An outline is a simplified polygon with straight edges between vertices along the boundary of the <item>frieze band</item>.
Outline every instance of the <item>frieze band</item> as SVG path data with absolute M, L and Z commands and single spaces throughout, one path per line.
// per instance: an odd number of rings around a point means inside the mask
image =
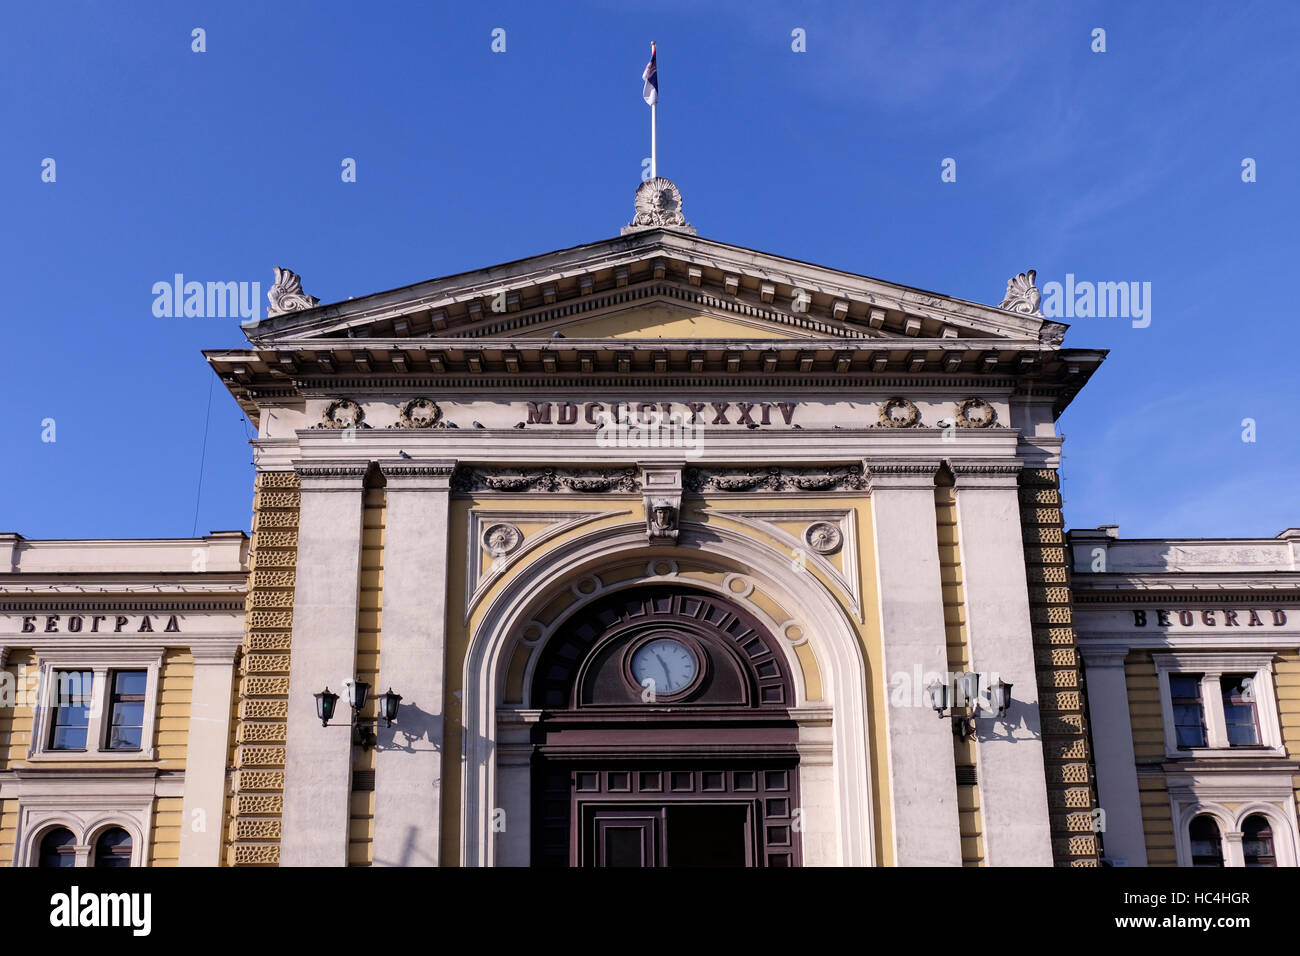
M 842 491 L 859 490 L 867 488 L 861 465 L 798 468 L 792 467 L 740 468 L 687 468 L 683 476 L 683 489 L 693 493 L 709 491 L 730 492 L 777 491 L 799 490 L 804 491 Z
M 586 469 L 574 470 L 550 468 L 531 469 L 475 468 L 464 466 L 457 468 L 451 479 L 451 491 L 460 494 L 478 491 L 572 493 L 639 492 L 641 487 L 635 468 L 612 469 Z

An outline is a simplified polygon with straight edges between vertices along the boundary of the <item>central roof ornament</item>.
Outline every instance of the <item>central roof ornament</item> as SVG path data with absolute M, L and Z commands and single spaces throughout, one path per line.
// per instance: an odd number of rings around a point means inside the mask
M 621 229 L 621 235 L 650 229 L 663 228 L 695 235 L 696 231 L 686 220 L 682 212 L 682 196 L 677 186 L 665 177 L 655 177 L 641 183 L 636 191 L 634 201 L 635 214 L 632 222 Z

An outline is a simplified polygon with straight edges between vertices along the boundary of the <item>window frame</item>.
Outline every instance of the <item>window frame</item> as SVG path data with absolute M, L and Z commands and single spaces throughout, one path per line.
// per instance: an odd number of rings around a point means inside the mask
M 1184 759 L 1201 757 L 1257 759 L 1261 757 L 1286 757 L 1277 709 L 1273 667 L 1274 651 L 1210 652 L 1175 651 L 1152 654 L 1158 678 L 1166 756 L 1171 759 Z M 1220 679 L 1231 674 L 1253 675 L 1256 719 L 1261 744 L 1254 746 L 1231 746 L 1229 742 Z M 1198 748 L 1179 748 L 1177 739 L 1170 676 L 1177 674 L 1200 674 L 1202 706 L 1206 730 L 1207 746 Z
M 1243 841 L 1245 820 L 1254 815 L 1262 816 L 1269 824 L 1273 845 L 1275 868 L 1300 866 L 1300 835 L 1294 822 L 1295 802 L 1288 788 L 1292 786 L 1289 774 L 1279 774 L 1262 789 L 1258 786 L 1223 787 L 1212 784 L 1200 786 L 1196 789 L 1214 793 L 1212 797 L 1197 796 L 1192 790 L 1171 791 L 1176 857 L 1178 867 L 1192 867 L 1190 825 L 1197 816 L 1205 815 L 1214 818 L 1219 828 L 1222 858 L 1225 868 L 1245 868 Z
M 39 684 L 28 758 L 31 762 L 152 761 L 157 760 L 156 733 L 159 689 L 164 649 L 74 649 L 38 650 Z M 54 716 L 57 709 L 53 698 L 56 688 L 55 672 L 68 670 L 92 671 L 93 675 L 92 697 L 87 733 L 87 747 L 83 750 L 63 750 L 50 747 Z M 113 671 L 146 671 L 146 681 L 141 750 L 112 750 L 107 748 L 112 694 L 110 681 Z

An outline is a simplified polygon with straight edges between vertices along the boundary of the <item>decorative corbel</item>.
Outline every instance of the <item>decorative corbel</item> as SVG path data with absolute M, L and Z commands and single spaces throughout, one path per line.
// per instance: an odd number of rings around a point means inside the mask
M 685 462 L 677 462 L 667 465 L 641 465 L 642 487 L 648 541 L 652 544 L 676 544 L 679 535 L 682 494 L 682 472 Z

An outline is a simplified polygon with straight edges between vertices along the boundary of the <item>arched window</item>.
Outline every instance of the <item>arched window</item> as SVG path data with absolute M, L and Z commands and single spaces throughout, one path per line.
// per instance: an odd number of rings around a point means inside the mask
M 131 859 L 132 841 L 127 831 L 119 827 L 113 827 L 103 832 L 96 840 L 93 867 L 129 867 Z
M 1243 840 L 1242 845 L 1245 867 L 1276 867 L 1277 865 L 1271 828 L 1267 819 L 1259 814 L 1251 814 L 1242 824 Z
M 1224 867 L 1221 837 L 1218 825 L 1214 818 L 1208 815 L 1203 814 L 1195 817 L 1190 824 L 1189 832 L 1191 844 L 1192 865 L 1196 867 Z
M 60 827 L 50 831 L 41 839 L 38 866 L 55 868 L 66 867 L 74 867 L 76 862 L 74 845 L 75 838 L 72 832 L 65 828 Z

